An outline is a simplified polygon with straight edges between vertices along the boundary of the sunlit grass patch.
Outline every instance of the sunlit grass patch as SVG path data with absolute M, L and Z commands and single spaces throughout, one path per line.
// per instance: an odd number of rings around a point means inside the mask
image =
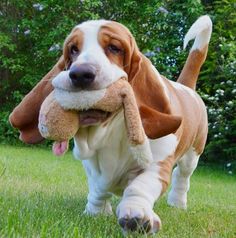
M 86 182 L 86 177 L 80 161 L 75 161 L 70 153 L 61 158 L 54 157 L 51 152 L 45 149 L 4 146 L 0 146 L 0 237 L 93 237 L 123 237 L 115 216 L 105 216 L 91 217 L 83 215 L 88 190 Z M 162 219 L 163 227 L 157 237 L 169 238 L 188 237 L 219 237 L 232 238 L 236 237 L 236 177 L 214 169 L 203 167 L 199 167 L 192 177 L 187 211 L 177 209 L 167 206 L 166 201 L 166 194 L 155 206 L 155 210 Z M 114 197 L 112 203 L 114 212 L 118 202 L 118 198 Z

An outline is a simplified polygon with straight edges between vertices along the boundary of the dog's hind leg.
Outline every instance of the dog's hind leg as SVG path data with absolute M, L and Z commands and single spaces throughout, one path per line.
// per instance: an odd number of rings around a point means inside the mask
M 193 148 L 190 148 L 182 158 L 178 161 L 177 165 L 173 171 L 172 175 L 171 188 L 171 189 L 168 195 L 167 203 L 172 206 L 185 209 L 187 208 L 187 193 L 190 187 L 190 178 L 197 166 L 200 155 L 197 155 Z

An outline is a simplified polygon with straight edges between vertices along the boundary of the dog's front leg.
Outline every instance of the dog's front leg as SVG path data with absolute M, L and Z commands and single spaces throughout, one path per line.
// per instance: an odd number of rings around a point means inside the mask
M 108 215 L 112 214 L 112 208 L 110 203 L 110 199 L 112 195 L 111 193 L 107 192 L 107 191 L 100 183 L 100 187 L 98 182 L 99 180 L 99 178 L 98 177 L 96 181 L 96 176 L 95 178 L 90 175 L 88 168 L 85 167 L 86 173 L 87 173 L 89 189 L 89 193 L 87 197 L 87 202 L 84 213 L 90 215 L 104 214 Z
M 124 232 L 135 231 L 145 232 L 150 233 L 155 233 L 160 229 L 161 225 L 161 221 L 157 214 L 155 214 L 153 210 L 154 202 L 159 198 L 163 191 L 163 181 L 161 181 L 159 173 L 160 167 L 157 162 L 153 162 L 145 171 L 134 179 L 128 186 L 124 191 L 123 197 L 120 203 L 117 208 L 117 214 L 119 221 L 119 223 L 123 229 Z
M 111 215 L 112 213 L 112 208 L 109 200 L 111 196 L 111 194 L 109 193 L 100 193 L 93 191 L 90 190 L 87 198 L 87 202 L 84 213 L 89 215 L 93 215 L 102 214 Z

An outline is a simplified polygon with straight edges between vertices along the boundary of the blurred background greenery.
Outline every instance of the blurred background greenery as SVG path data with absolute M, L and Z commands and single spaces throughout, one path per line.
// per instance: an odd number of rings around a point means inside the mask
M 207 59 L 201 72 L 198 83 L 197 90 L 203 98 L 207 106 L 209 118 L 209 133 L 207 145 L 203 155 L 204 161 L 211 163 L 222 163 L 229 172 L 233 173 L 236 161 L 236 51 L 236 4 L 234 0 L 206 0 L 202 1 L 194 0 L 179 0 L 175 1 L 167 0 L 137 1 L 129 0 L 117 1 L 113 0 L 109 1 L 69 0 L 65 1 L 61 0 L 1 0 L 0 5 L 0 144 L 20 144 L 17 131 L 11 128 L 8 118 L 10 112 L 54 64 L 61 54 L 64 39 L 75 25 L 81 22 L 92 19 L 105 19 L 118 21 L 126 25 L 134 35 L 141 51 L 149 57 L 160 73 L 172 80 L 176 80 L 186 59 L 188 52 L 182 50 L 184 36 L 190 26 L 200 15 L 208 14 L 213 22 L 213 32 Z

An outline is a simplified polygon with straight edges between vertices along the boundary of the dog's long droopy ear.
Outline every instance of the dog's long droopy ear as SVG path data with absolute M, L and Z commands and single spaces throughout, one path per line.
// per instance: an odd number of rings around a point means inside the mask
M 41 105 L 44 100 L 49 94 L 53 89 L 51 82 L 52 79 L 65 68 L 65 64 L 63 55 L 61 57 L 54 67 L 50 70 L 36 86 L 25 96 L 21 102 L 13 111 L 10 115 L 9 120 L 12 126 L 20 130 L 20 138 L 23 142 L 33 144 L 38 143 L 44 139 L 40 134 L 38 128 L 38 120 L 39 112 Z
M 180 125 L 182 120 L 181 117 L 159 112 L 156 110 L 154 110 L 149 107 L 144 106 L 140 106 L 139 110 L 141 118 L 142 118 L 143 127 L 145 128 L 145 132 L 148 136 L 151 139 L 155 139 L 169 134 L 174 132 L 178 129 Z
M 131 44 L 131 49 L 132 53 L 130 54 L 128 72 L 128 79 L 134 91 L 136 99 L 139 109 L 144 129 L 147 136 L 151 139 L 156 139 L 163 136 L 167 135 L 176 131 L 181 124 L 182 118 L 178 116 L 172 115 L 171 108 L 168 96 L 166 92 L 164 82 L 160 75 L 152 65 L 151 63 L 139 50 L 134 39 L 132 39 Z

